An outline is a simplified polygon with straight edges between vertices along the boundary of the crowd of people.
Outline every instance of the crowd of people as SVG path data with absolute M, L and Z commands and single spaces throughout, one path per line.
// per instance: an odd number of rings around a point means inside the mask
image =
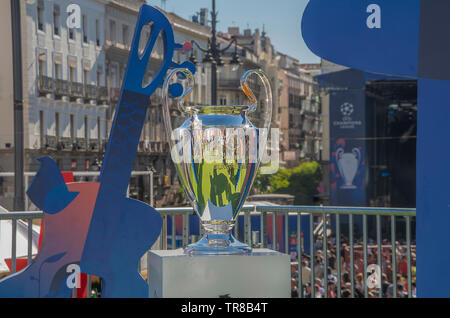
M 309 298 L 335 298 L 339 297 L 338 288 L 338 278 L 341 282 L 340 298 L 365 298 L 365 289 L 367 283 L 367 298 L 393 298 L 396 291 L 396 298 L 408 298 L 408 260 L 407 245 L 397 241 L 395 245 L 395 276 L 392 258 L 392 244 L 386 241 L 382 242 L 381 253 L 381 265 L 380 272 L 377 271 L 378 263 L 378 249 L 376 243 L 369 239 L 367 250 L 367 276 L 367 281 L 364 280 L 364 256 L 363 245 L 355 239 L 353 248 L 354 278 L 353 284 L 354 288 L 352 294 L 351 271 L 351 253 L 348 239 L 342 235 L 340 249 L 340 260 L 337 259 L 338 255 L 336 248 L 336 239 L 332 237 L 327 240 L 327 247 L 326 260 L 322 242 L 317 241 L 313 258 L 308 255 L 302 255 L 301 269 L 302 297 Z M 411 282 L 411 298 L 416 296 L 416 279 L 415 275 L 416 263 L 415 245 L 411 245 L 411 264 L 410 268 Z M 292 297 L 299 297 L 299 276 L 298 263 L 293 262 L 291 266 L 292 282 Z M 311 267 L 314 272 L 313 285 L 311 281 Z M 340 277 L 338 277 L 338 261 L 340 265 Z M 394 276 L 397 284 L 394 287 Z M 310 265 L 314 260 L 314 267 Z M 325 272 L 327 277 L 325 282 Z

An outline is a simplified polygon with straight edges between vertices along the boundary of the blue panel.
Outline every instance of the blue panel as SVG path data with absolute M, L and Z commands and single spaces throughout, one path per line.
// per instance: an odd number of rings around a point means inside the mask
M 66 188 L 64 180 L 58 167 L 54 161 L 49 157 L 42 157 L 37 159 L 41 164 L 39 169 L 36 175 L 33 179 L 30 186 L 27 190 L 27 194 L 30 199 L 39 209 L 43 210 L 44 208 L 45 200 L 50 191 L 57 187 L 61 186 Z
M 310 0 L 304 12 L 302 23 L 302 34 L 307 45 L 315 54 L 325 59 L 338 64 L 371 72 L 407 76 L 417 76 L 418 62 L 418 51 L 420 11 L 420 0 L 397 1 L 393 0 Z M 366 21 L 370 14 L 366 11 L 370 4 L 378 4 L 381 9 L 381 29 L 368 29 Z
M 65 184 L 60 186 L 59 186 L 50 191 L 46 198 L 43 210 L 47 213 L 52 214 L 58 213 L 68 206 L 77 196 L 79 192 L 69 192 Z
M 175 46 L 172 27 L 166 17 L 158 9 L 143 5 L 140 11 L 118 105 L 107 146 L 100 176 L 100 187 L 80 265 L 83 272 L 100 276 L 104 284 L 106 297 L 146 297 L 148 288 L 137 272 L 137 264 L 146 249 L 150 248 L 160 233 L 162 221 L 158 211 L 144 204 L 140 206 L 126 198 L 126 193 L 134 163 L 150 97 L 161 84 L 169 68 L 179 65 L 172 62 L 173 52 Z M 163 62 L 150 84 L 142 88 L 142 82 L 153 48 L 160 33 L 164 44 L 164 55 Z M 141 29 L 150 22 L 152 23 L 150 38 L 143 52 L 139 55 L 139 44 Z M 184 63 L 186 67 L 193 68 L 192 63 Z
M 420 120 L 418 124 L 417 167 L 417 217 L 416 221 L 417 227 L 417 288 L 419 297 L 450 297 L 450 275 L 448 271 L 450 264 L 450 254 L 449 250 L 450 234 L 449 228 L 450 222 L 450 149 L 449 145 L 450 129 L 449 121 L 450 117 L 450 101 L 442 96 L 447 96 L 450 91 L 450 83 L 443 81 L 420 79 L 418 96 L 419 106 L 418 110 Z
M 450 264 L 450 254 L 448 246 L 450 235 L 448 228 L 450 221 L 450 203 L 448 194 L 450 187 L 450 149 L 449 145 L 450 129 L 448 122 L 450 115 L 450 103 L 446 97 L 450 89 L 450 83 L 441 80 L 450 80 L 450 64 L 447 59 L 450 48 L 447 39 L 450 24 L 448 18 L 450 3 L 446 0 L 423 1 L 417 0 L 402 1 L 388 0 L 311 0 L 304 13 L 302 24 L 302 30 L 305 41 L 312 51 L 325 59 L 342 65 L 376 73 L 391 74 L 406 76 L 419 77 L 418 94 L 418 112 L 417 181 L 417 284 L 419 297 L 450 297 L 448 268 Z M 368 29 L 365 20 L 369 15 L 366 11 L 368 4 L 378 4 L 381 9 L 381 29 Z M 328 81 L 326 76 L 321 80 Z
M 83 253 L 81 265 L 84 272 L 105 278 L 112 269 L 113 264 L 108 261 L 112 253 L 116 252 L 112 243 L 117 233 L 123 226 L 121 217 L 123 213 L 133 213 L 133 211 L 125 211 L 126 197 L 126 192 L 133 167 L 137 148 L 148 104 L 148 96 L 128 91 L 122 91 L 120 104 L 116 114 L 115 120 L 102 167 L 100 178 L 100 187 Z
M 124 89 L 150 96 L 163 81 L 168 69 L 172 66 L 172 58 L 175 45 L 173 31 L 170 23 L 166 17 L 157 9 L 147 5 L 143 5 L 140 10 L 129 57 L 128 64 L 123 84 Z M 151 83 L 147 86 L 143 88 L 142 83 L 150 56 L 157 39 L 161 33 L 164 46 L 164 57 L 161 67 Z M 141 56 L 139 54 L 139 42 L 142 28 L 149 23 L 152 23 L 151 31 L 149 39 Z
M 110 243 L 112 252 L 108 256 L 108 267 L 111 271 L 104 279 L 104 283 L 102 286 L 102 297 L 148 297 L 148 285 L 138 272 L 138 263 L 142 255 L 149 250 L 158 237 L 162 226 L 162 220 L 159 214 L 151 207 L 144 203 L 130 199 L 125 199 L 122 208 L 123 212 L 120 216 L 120 226 L 114 236 L 114 240 Z

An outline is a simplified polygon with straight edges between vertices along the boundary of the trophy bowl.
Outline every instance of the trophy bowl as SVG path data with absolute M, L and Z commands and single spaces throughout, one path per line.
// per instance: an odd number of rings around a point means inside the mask
M 241 88 L 250 101 L 248 105 L 190 106 L 185 106 L 195 85 L 194 76 L 188 69 L 173 69 L 168 75 L 163 86 L 163 116 L 173 161 L 181 184 L 194 208 L 204 230 L 204 236 L 197 242 L 185 247 L 185 253 L 194 255 L 243 254 L 251 252 L 251 248 L 246 244 L 240 242 L 231 234 L 239 213 L 250 191 L 266 146 L 268 131 L 271 122 L 272 98 L 270 83 L 265 73 L 260 70 L 252 70 L 245 72 L 240 81 Z M 255 127 L 247 115 L 255 111 L 258 104 L 255 96 L 249 86 L 249 78 L 255 74 L 262 81 L 266 97 L 264 110 L 257 113 L 264 124 L 261 128 Z M 181 96 L 176 100 L 177 108 L 171 107 L 170 96 Z M 185 90 L 179 82 L 170 84 L 181 79 L 189 84 Z M 181 114 L 188 119 L 183 120 Z

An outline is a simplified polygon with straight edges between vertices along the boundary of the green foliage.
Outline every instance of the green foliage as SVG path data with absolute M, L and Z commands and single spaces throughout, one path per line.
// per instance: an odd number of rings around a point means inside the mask
M 256 193 L 269 193 L 270 189 L 270 179 L 271 175 L 263 174 L 258 173 L 253 184 L 253 188 Z
M 316 162 L 305 162 L 292 169 L 288 169 L 280 168 L 276 174 L 272 175 L 266 175 L 258 174 L 255 180 L 254 186 L 258 193 L 290 194 L 295 196 L 294 204 L 299 205 L 309 205 L 313 204 L 313 198 L 317 193 L 317 189 L 322 179 L 322 175 L 320 165 Z

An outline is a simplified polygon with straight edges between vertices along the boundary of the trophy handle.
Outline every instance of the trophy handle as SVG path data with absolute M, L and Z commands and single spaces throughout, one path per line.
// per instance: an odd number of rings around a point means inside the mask
M 359 149 L 358 148 L 354 148 L 352 151 L 355 156 L 356 157 L 358 161 L 358 166 L 361 162 L 361 153 Z
M 162 90 L 163 94 L 163 116 L 167 134 L 170 143 L 172 143 L 170 136 L 172 132 L 172 125 L 170 116 L 169 97 L 177 97 L 177 106 L 179 111 L 183 113 L 189 113 L 192 111 L 192 107 L 183 105 L 191 93 L 195 85 L 195 81 L 194 77 L 192 73 L 189 69 L 185 68 L 177 68 L 170 71 L 164 82 Z M 188 83 L 188 86 L 185 90 L 180 83 L 169 84 L 176 75 L 181 79 L 187 79 Z
M 336 153 L 336 157 L 337 159 L 341 159 L 343 154 L 344 154 L 344 152 L 343 147 L 342 149 L 341 147 L 337 149 Z
M 253 92 L 248 85 L 248 81 L 251 75 L 256 74 L 260 78 L 263 83 L 265 91 L 266 97 L 265 102 L 266 100 L 266 106 L 264 124 L 264 128 L 268 130 L 270 127 L 272 116 L 272 112 L 273 102 L 271 86 L 268 77 L 264 71 L 260 69 L 253 69 L 255 70 L 250 70 L 244 73 L 240 80 L 241 84 L 241 88 L 245 95 L 249 98 L 250 102 L 250 107 L 248 113 L 254 112 L 257 108 L 258 102 Z

